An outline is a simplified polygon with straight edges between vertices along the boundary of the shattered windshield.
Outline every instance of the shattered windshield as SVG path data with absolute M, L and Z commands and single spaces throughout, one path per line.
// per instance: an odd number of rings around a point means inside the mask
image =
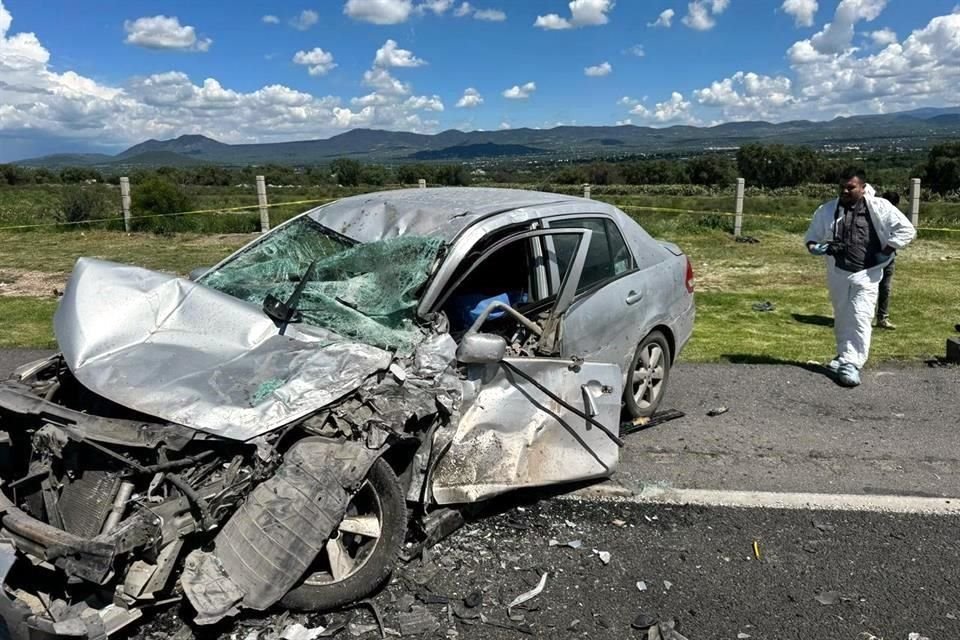
M 317 261 L 309 282 L 305 283 L 297 308 L 301 313 L 304 322 L 371 345 L 387 349 L 409 350 L 421 335 L 414 322 L 417 294 L 430 275 L 430 270 L 442 245 L 442 239 L 422 236 L 404 236 L 360 245 L 328 229 L 308 216 L 304 216 L 278 229 L 222 266 L 204 275 L 200 280 L 202 284 L 248 302 L 261 306 L 269 293 L 282 300 L 288 299 L 312 262 Z

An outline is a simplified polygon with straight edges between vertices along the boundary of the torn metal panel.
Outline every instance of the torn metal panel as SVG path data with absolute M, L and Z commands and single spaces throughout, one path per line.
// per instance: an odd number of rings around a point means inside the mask
M 387 351 L 347 340 L 330 332 L 315 328 L 292 327 L 286 336 L 277 335 L 277 326 L 255 306 L 219 292 L 167 274 L 90 259 L 79 260 L 55 316 L 55 331 L 68 367 L 84 386 L 105 398 L 148 415 L 235 440 L 249 440 L 310 413 L 359 387 L 368 376 L 389 366 L 392 355 Z
M 499 365 L 471 368 L 471 377 L 482 378 L 483 384 L 476 396 L 465 409 L 448 451 L 439 461 L 433 475 L 433 496 L 439 504 L 472 502 L 488 498 L 516 488 L 548 485 L 608 476 L 613 472 L 619 457 L 619 446 L 601 430 L 570 411 L 528 382 Z M 622 385 L 620 368 L 612 364 L 568 362 L 541 358 L 509 358 L 505 360 L 532 377 L 570 404 L 595 419 L 615 432 L 618 423 Z
M 299 441 L 288 452 L 274 476 L 257 486 L 216 537 L 212 552 L 194 551 L 188 557 L 181 581 L 187 596 L 198 612 L 197 622 L 205 624 L 215 622 L 232 613 L 239 607 L 263 610 L 280 600 L 308 570 L 343 517 L 350 497 L 363 480 L 379 453 L 358 442 L 347 442 L 314 437 Z

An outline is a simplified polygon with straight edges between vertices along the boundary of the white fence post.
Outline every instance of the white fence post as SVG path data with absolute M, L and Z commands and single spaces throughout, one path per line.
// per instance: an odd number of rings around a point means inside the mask
M 418 180 L 418 186 L 421 190 L 426 188 L 426 180 L 422 178 Z
M 583 197 L 586 199 L 591 199 L 591 185 L 589 184 L 585 184 L 583 185 L 584 193 Z
M 128 177 L 121 177 L 120 180 L 121 205 L 124 222 L 124 226 L 125 232 L 129 233 L 131 230 L 130 210 L 131 204 L 130 185 Z
M 918 227 L 919 217 L 920 195 L 920 190 L 921 180 L 918 178 L 913 178 L 911 181 L 910 197 L 911 201 L 910 205 L 911 221 L 914 227 Z
M 745 180 L 742 178 L 737 178 L 736 187 L 735 213 L 734 234 L 735 237 L 740 237 L 742 230 L 743 207 L 744 199 Z
M 270 226 L 268 205 L 265 181 L 265 177 L 261 175 L 262 176 L 256 176 L 256 183 L 261 225 L 261 232 L 265 233 L 269 230 Z

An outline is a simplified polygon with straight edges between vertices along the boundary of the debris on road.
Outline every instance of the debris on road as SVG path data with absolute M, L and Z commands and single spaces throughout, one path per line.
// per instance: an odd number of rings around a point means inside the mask
M 837 604 L 840 600 L 840 594 L 836 591 L 824 591 L 817 595 L 815 599 L 822 605 L 828 606 Z
M 640 612 L 631 623 L 631 627 L 638 630 L 646 630 L 657 624 L 656 618 L 645 613 Z
M 545 586 L 548 574 L 544 573 L 541 577 L 537 586 L 530 590 L 517 596 L 508 606 L 508 611 L 513 608 L 518 606 L 535 598 L 542 592 Z
M 300 623 L 294 623 L 285 629 L 279 637 L 283 640 L 314 640 L 323 635 L 327 628 L 321 626 L 309 628 Z
M 632 421 L 621 424 L 620 429 L 620 435 L 623 436 L 638 432 L 648 428 L 656 426 L 666 422 L 680 418 L 685 417 L 685 413 L 680 411 L 671 409 L 662 411 L 655 414 L 649 418 L 638 418 Z
M 920 633 L 914 632 L 910 632 L 907 640 L 930 640 L 930 638 L 926 636 L 922 636 Z
M 638 591 L 643 592 L 647 590 L 647 586 L 645 582 L 643 581 L 638 581 L 636 584 Z
M 419 606 L 414 606 L 410 612 L 400 613 L 399 618 L 400 635 L 407 636 L 420 635 L 432 633 L 440 629 L 440 623 L 430 612 L 427 608 Z
M 757 560 L 761 560 L 761 554 L 759 545 L 758 541 L 755 540 L 753 543 L 753 548 L 754 554 Z
M 567 547 L 573 549 L 580 549 L 582 546 L 582 541 L 578 539 L 565 542 L 560 542 L 555 539 L 550 539 L 548 544 L 552 547 L 558 546 L 559 547 Z
M 664 579 L 663 583 L 665 591 L 669 591 L 672 588 L 673 584 L 672 582 L 665 580 Z
M 482 603 L 482 596 L 481 592 L 477 591 L 473 591 L 464 598 L 464 605 L 468 608 L 475 608 Z
M 708 411 L 706 415 L 710 417 L 715 417 L 726 413 L 730 410 L 725 406 L 720 406 L 712 409 Z
M 608 565 L 611 560 L 611 553 L 607 551 L 599 551 L 593 548 L 593 554 L 598 555 L 601 561 L 604 565 Z
M 812 524 L 814 527 L 822 532 L 831 532 L 835 530 L 835 526 L 832 524 L 823 521 L 813 520 Z

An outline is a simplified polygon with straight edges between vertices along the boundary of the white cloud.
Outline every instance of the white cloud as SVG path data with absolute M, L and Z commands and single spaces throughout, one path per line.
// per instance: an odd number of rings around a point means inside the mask
M 280 20 L 277 16 L 268 14 L 263 16 L 261 20 L 265 24 L 279 24 Z
M 632 119 L 630 118 L 626 118 L 622 120 L 619 120 L 616 122 L 616 126 L 621 126 L 632 125 L 633 123 Z
M 463 2 L 454 12 L 455 17 L 464 17 L 469 15 L 475 10 L 469 2 Z
M 415 11 L 421 15 L 429 11 L 438 16 L 443 15 L 453 5 L 453 0 L 425 0 L 416 6 Z
M 413 9 L 412 0 L 348 0 L 344 7 L 343 13 L 355 20 L 381 25 L 399 24 L 405 22 L 409 17 Z
M 898 38 L 896 32 L 888 28 L 884 28 L 876 31 L 874 31 L 869 34 L 874 44 L 883 47 L 898 42 Z
M 528 82 L 523 85 L 516 85 L 502 92 L 502 96 L 508 99 L 521 100 L 528 99 L 537 89 L 535 82 Z
M 704 31 L 712 29 L 716 23 L 711 15 L 706 3 L 704 0 L 696 0 L 688 4 L 688 14 L 682 18 L 682 23 L 693 30 Z
M 290 26 L 301 31 L 306 31 L 319 22 L 319 15 L 316 11 L 307 9 L 302 11 L 297 17 L 290 20 Z
M 810 43 L 816 51 L 822 54 L 834 54 L 842 52 L 850 46 L 854 36 L 854 26 L 861 21 L 869 22 L 875 20 L 885 8 L 887 0 L 841 0 L 836 10 L 833 21 L 829 23 L 819 32 L 810 38 Z
M 572 24 L 566 19 L 561 17 L 557 14 L 549 14 L 542 16 L 538 16 L 535 21 L 534 26 L 547 30 L 562 30 L 572 28 Z
M 470 87 L 465 90 L 463 95 L 456 104 L 456 107 L 461 108 L 474 108 L 482 104 L 484 100 L 481 94 L 474 88 Z
M 632 55 L 636 57 L 645 57 L 645 50 L 643 44 L 636 44 L 624 51 L 626 53 Z
M 444 111 L 444 106 L 441 99 L 436 95 L 431 96 L 412 96 L 406 100 L 403 104 L 406 109 L 413 110 L 425 110 L 439 112 Z
M 792 93 L 792 81 L 783 75 L 774 77 L 752 73 L 737 72 L 733 76 L 713 83 L 708 87 L 695 91 L 694 96 L 699 104 L 711 107 L 720 107 L 725 117 L 730 120 L 764 118 L 768 119 L 775 118 L 783 113 L 785 108 L 793 104 L 796 100 Z
M 49 53 L 33 33 L 11 33 L 12 17 L 0 0 L 0 129 L 5 141 L 0 156 L 12 159 L 18 154 L 28 155 L 39 140 L 55 140 L 64 145 L 77 145 L 109 151 L 150 138 L 168 138 L 187 133 L 203 134 L 231 143 L 261 142 L 327 137 L 351 126 L 375 126 L 381 128 L 427 132 L 435 131 L 440 123 L 420 115 L 440 112 L 444 106 L 438 96 L 412 96 L 410 86 L 395 80 L 383 69 L 365 76 L 364 82 L 382 92 L 377 104 L 355 110 L 343 107 L 338 96 L 319 97 L 275 83 L 247 93 L 228 88 L 212 77 L 195 84 L 185 73 L 174 71 L 129 79 L 122 87 L 105 85 L 71 71 L 53 72 Z
M 600 64 L 584 68 L 584 74 L 589 77 L 601 77 L 609 75 L 613 71 L 612 66 L 609 62 L 605 61 Z
M 548 30 L 559 30 L 590 26 L 599 26 L 609 23 L 608 13 L 614 8 L 615 0 L 571 0 L 568 5 L 572 16 L 568 19 L 555 14 L 548 14 L 537 17 L 533 26 Z
M 799 40 L 787 50 L 793 77 L 740 72 L 693 93 L 701 107 L 719 109 L 726 119 L 762 118 L 781 121 L 794 118 L 824 119 L 859 113 L 884 113 L 926 106 L 956 105 L 956 88 L 960 82 L 960 10 L 932 18 L 927 25 L 914 31 L 902 42 L 897 41 L 892 31 L 884 29 L 869 34 L 876 46 L 865 53 L 852 46 L 852 28 L 857 21 L 876 19 L 883 7 L 881 2 L 843 0 L 838 7 L 833 30 L 824 28 L 819 50 L 811 39 Z
M 411 68 L 426 65 L 426 61 L 416 57 L 411 51 L 398 48 L 397 42 L 389 38 L 382 47 L 375 53 L 374 65 L 385 68 L 396 67 Z
M 657 27 L 668 28 L 672 27 L 672 22 L 675 12 L 673 9 L 666 9 L 660 13 L 656 21 L 650 23 L 646 26 L 657 28 Z
M 693 124 L 697 122 L 691 113 L 691 102 L 684 99 L 681 93 L 672 92 L 670 100 L 655 104 L 654 109 L 649 109 L 642 104 L 636 104 L 629 113 L 639 116 L 646 121 L 661 124 Z
M 781 9 L 787 14 L 793 17 L 797 27 L 813 27 L 815 15 L 819 7 L 817 0 L 784 0 Z
M 378 93 L 383 95 L 396 97 L 409 95 L 412 89 L 410 83 L 405 83 L 395 78 L 385 69 L 376 67 L 365 72 L 363 78 L 363 84 L 373 89 Z
M 688 14 L 682 18 L 683 24 L 694 30 L 703 31 L 712 29 L 716 24 L 715 16 L 717 16 L 724 12 L 729 6 L 729 0 L 694 0 L 688 4 Z
M 309 66 L 308 73 L 313 76 L 319 76 L 326 75 L 329 71 L 338 66 L 334 61 L 334 55 L 318 47 L 308 51 L 298 51 L 294 56 L 292 61 L 296 64 Z
M 124 28 L 127 34 L 126 43 L 152 49 L 158 49 L 207 52 L 213 40 L 207 38 L 198 38 L 194 26 L 181 25 L 177 17 L 169 17 L 162 15 L 148 17 L 142 17 L 132 21 L 124 21 Z
M 511 124 L 508 122 L 505 121 L 501 122 L 498 128 L 501 130 L 507 130 L 512 128 Z
M 473 15 L 474 19 L 482 21 L 495 22 L 501 22 L 507 19 L 506 13 L 501 10 L 493 9 L 482 9 L 480 10 L 476 10 Z
M 617 102 L 618 105 L 631 107 L 635 106 L 641 102 L 636 99 L 632 98 L 628 96 L 622 96 Z

